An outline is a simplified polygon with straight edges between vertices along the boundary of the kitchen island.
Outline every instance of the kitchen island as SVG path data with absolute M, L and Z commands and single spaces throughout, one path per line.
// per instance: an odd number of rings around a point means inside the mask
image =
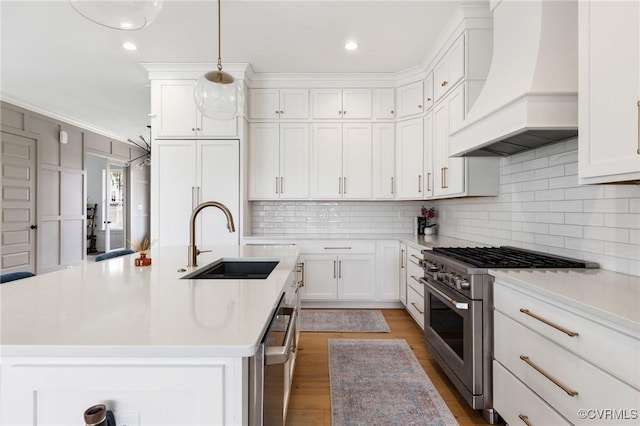
M 115 412 L 119 424 L 211 425 L 218 424 L 242 425 L 247 423 L 247 361 L 255 352 L 282 293 L 295 274 L 298 251 L 293 247 L 263 246 L 220 246 L 198 256 L 199 267 L 187 268 L 187 247 L 164 247 L 151 250 L 152 266 L 137 268 L 131 255 L 0 285 L 1 321 L 0 424 L 81 424 L 83 409 L 105 400 Z M 243 258 L 278 259 L 278 264 L 266 280 L 190 280 L 182 277 L 221 258 Z

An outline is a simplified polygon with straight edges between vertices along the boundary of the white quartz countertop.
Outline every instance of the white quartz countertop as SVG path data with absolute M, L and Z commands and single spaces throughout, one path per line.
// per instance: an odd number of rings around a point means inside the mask
M 480 247 L 488 245 L 470 241 L 443 236 L 435 235 L 395 234 L 359 234 L 299 234 L 294 235 L 290 234 L 274 234 L 243 237 L 243 243 L 248 244 L 294 244 L 307 241 L 366 240 L 377 240 L 381 241 L 386 240 L 397 240 L 406 243 L 427 248 L 438 247 Z
M 607 321 L 636 333 L 640 333 L 640 277 L 633 276 L 599 269 L 590 269 L 582 271 L 570 270 L 555 270 L 551 271 L 533 270 L 490 270 L 489 273 L 501 281 L 509 283 L 517 289 L 519 288 L 540 294 L 546 297 Z
M 0 347 L 3 356 L 51 356 L 198 357 L 253 356 L 280 297 L 289 275 L 296 265 L 298 254 L 296 247 L 256 246 L 200 247 L 213 250 L 198 257 L 199 267 L 187 268 L 187 247 L 165 247 L 152 249 L 147 256 L 152 258 L 152 266 L 136 267 L 134 261 L 137 254 L 111 259 L 0 285 L 1 323 Z M 278 260 L 279 264 L 266 280 L 189 280 L 182 277 L 221 258 L 234 258 L 247 257 Z

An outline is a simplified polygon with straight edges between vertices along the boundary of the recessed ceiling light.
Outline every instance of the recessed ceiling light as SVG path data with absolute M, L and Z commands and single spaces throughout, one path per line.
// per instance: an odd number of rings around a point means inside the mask
M 348 50 L 354 50 L 358 48 L 358 44 L 354 41 L 350 41 L 345 44 L 345 49 Z
M 130 22 L 121 22 L 120 27 L 123 29 L 129 29 L 133 28 L 133 24 Z
M 122 44 L 122 47 L 127 50 L 132 51 L 133 51 L 137 50 L 137 46 L 134 44 L 130 42 L 126 42 Z

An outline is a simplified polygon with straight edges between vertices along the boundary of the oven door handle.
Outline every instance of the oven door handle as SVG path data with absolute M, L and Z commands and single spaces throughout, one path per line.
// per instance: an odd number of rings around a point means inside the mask
M 431 291 L 437 295 L 441 299 L 446 301 L 454 307 L 459 310 L 469 310 L 469 304 L 465 302 L 459 302 L 449 297 L 445 294 L 436 288 L 423 278 L 421 278 L 420 281 L 427 286 L 429 291 Z
M 275 347 L 265 346 L 265 364 L 267 365 L 282 364 L 288 361 L 293 344 L 295 333 L 298 310 L 296 309 L 292 309 L 292 314 L 289 321 L 284 346 L 277 346 Z

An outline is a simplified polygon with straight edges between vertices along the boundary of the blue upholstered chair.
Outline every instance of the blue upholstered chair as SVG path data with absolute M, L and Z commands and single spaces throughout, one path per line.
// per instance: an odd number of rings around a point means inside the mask
M 21 279 L 35 276 L 33 273 L 24 271 L 19 271 L 17 272 L 12 272 L 0 275 L 0 283 L 6 283 L 12 281 L 19 280 Z
M 130 249 L 116 249 L 118 250 L 113 250 L 99 255 L 95 257 L 95 262 L 97 262 L 109 259 L 126 255 L 135 253 L 135 251 Z

